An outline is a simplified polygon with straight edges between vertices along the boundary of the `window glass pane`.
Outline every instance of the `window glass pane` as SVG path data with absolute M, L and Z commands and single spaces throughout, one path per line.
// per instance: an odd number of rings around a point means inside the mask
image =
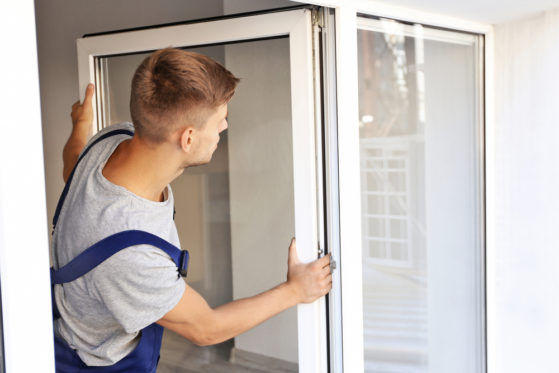
M 388 208 L 391 216 L 402 216 L 407 217 L 408 213 L 407 214 L 408 208 L 406 195 L 402 193 L 398 194 L 392 193 L 388 198 L 389 204 Z
M 479 113 L 478 37 L 474 35 L 431 29 L 417 25 L 406 25 L 393 21 L 360 18 L 358 34 L 358 57 L 363 256 L 364 355 L 366 372 L 479 372 L 482 366 L 482 287 L 481 234 L 480 159 L 476 149 L 481 149 Z
M 384 237 L 385 235 L 386 228 L 385 227 L 385 219 L 380 218 L 368 217 L 367 220 L 368 224 L 368 228 L 367 230 L 369 238 L 375 238 Z
M 380 240 L 370 239 L 368 242 L 369 254 L 371 258 L 375 258 L 382 259 L 386 258 L 386 251 L 385 242 Z
M 188 168 L 172 184 L 176 210 L 175 220 L 182 246 L 190 251 L 190 261 L 187 282 L 195 289 L 214 307 L 232 300 L 249 296 L 269 289 L 285 280 L 287 269 L 287 249 L 295 231 L 294 202 L 289 38 L 281 38 L 187 49 L 212 57 L 242 79 L 228 108 L 228 129 L 220 134 L 220 142 L 211 162 L 206 165 Z M 216 346 L 198 347 L 171 332 L 165 332 L 158 372 L 180 372 L 207 371 L 296 372 L 298 359 L 297 320 L 297 307 L 293 307 L 255 328 L 231 340 Z M 106 125 L 130 120 L 128 108 L 131 79 L 135 69 L 147 54 L 100 58 L 104 85 L 103 112 Z
M 408 234 L 407 229 L 407 221 L 402 219 L 390 219 L 390 233 L 392 238 L 404 240 L 406 239 Z
M 371 214 L 383 214 L 384 212 L 384 207 L 385 201 L 383 197 L 378 195 L 366 195 L 365 197 L 368 201 L 368 205 L 367 212 Z

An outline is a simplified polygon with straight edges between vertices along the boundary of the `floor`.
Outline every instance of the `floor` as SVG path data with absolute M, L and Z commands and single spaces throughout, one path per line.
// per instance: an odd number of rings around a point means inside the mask
M 251 353 L 236 350 L 234 354 L 231 353 L 233 346 L 233 341 L 228 341 L 218 345 L 206 347 L 199 347 L 182 337 L 170 331 L 165 330 L 164 334 L 160 360 L 157 373 L 205 373 L 209 372 L 216 373 L 235 373 L 239 372 L 258 373 L 294 373 L 298 371 L 297 364 L 277 359 Z
M 384 373 L 428 373 L 428 319 L 426 285 L 422 280 L 391 273 L 385 273 L 372 268 L 365 267 L 365 276 L 367 280 L 363 285 L 365 372 Z

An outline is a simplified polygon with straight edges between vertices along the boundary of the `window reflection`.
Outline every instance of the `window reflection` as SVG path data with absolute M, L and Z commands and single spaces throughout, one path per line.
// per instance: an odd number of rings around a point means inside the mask
M 480 344 L 482 330 L 480 319 L 481 279 L 479 221 L 480 205 L 476 130 L 480 128 L 476 120 L 476 37 L 471 35 L 460 36 L 459 41 L 453 41 L 454 33 L 408 25 L 388 20 L 362 20 L 358 31 L 360 150 L 362 221 L 363 285 L 365 369 L 369 372 L 443 372 L 455 371 L 474 372 L 481 366 Z

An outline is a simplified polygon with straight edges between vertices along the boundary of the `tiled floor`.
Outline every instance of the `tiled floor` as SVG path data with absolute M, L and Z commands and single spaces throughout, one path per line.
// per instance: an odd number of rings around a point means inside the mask
M 172 332 L 165 330 L 160 360 L 157 372 L 160 373 L 227 373 L 236 373 L 240 372 L 259 373 L 293 373 L 297 372 L 297 365 L 292 363 L 272 358 L 249 353 L 236 354 L 232 362 L 230 358 L 230 353 L 233 346 L 232 340 L 215 346 L 201 347 L 195 345 L 184 338 Z

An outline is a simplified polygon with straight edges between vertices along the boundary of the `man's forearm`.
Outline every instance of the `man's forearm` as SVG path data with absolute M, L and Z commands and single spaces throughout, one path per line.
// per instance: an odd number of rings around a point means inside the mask
M 213 309 L 209 307 L 203 298 L 193 289 L 187 286 L 182 298 L 177 307 L 157 322 L 166 328 L 170 329 L 199 345 L 210 345 L 222 342 L 238 335 L 246 331 L 299 302 L 300 300 L 287 283 L 282 283 L 274 288 L 252 297 L 236 300 Z
M 213 343 L 218 343 L 224 341 L 240 334 L 256 326 L 275 315 L 297 304 L 298 300 L 293 292 L 286 283 L 283 283 L 267 291 L 252 297 L 240 299 L 223 305 L 214 309 L 214 319 L 216 320 L 214 340 Z
M 63 150 L 63 178 L 65 183 L 68 178 L 78 159 L 79 155 L 85 146 L 87 142 L 87 136 L 77 134 L 73 130 L 72 133 L 67 141 Z
M 79 155 L 85 146 L 91 134 L 93 117 L 92 104 L 92 99 L 94 92 L 94 86 L 90 83 L 86 90 L 84 102 L 81 105 L 79 100 L 72 105 L 72 111 L 71 115 L 72 121 L 72 132 L 63 150 L 63 179 L 66 182 L 78 159 Z

